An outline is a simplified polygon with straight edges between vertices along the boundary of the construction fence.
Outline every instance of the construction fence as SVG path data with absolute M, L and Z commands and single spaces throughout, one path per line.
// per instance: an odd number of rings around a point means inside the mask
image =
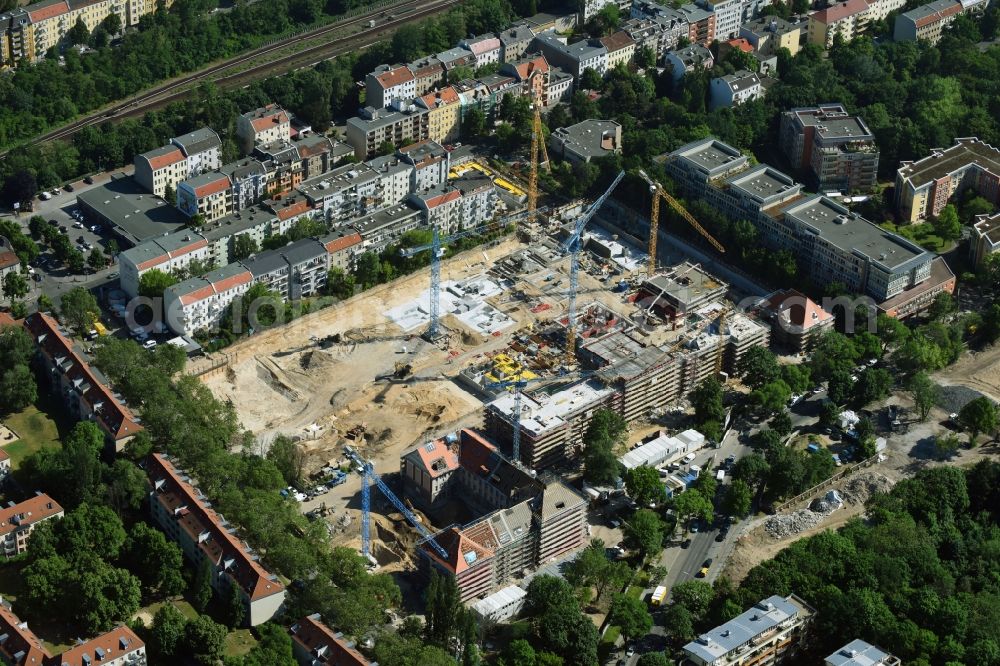
M 774 512 L 782 512 L 805 500 L 811 499 L 813 495 L 834 485 L 841 480 L 857 471 L 871 466 L 878 462 L 881 454 L 877 453 L 874 456 L 845 468 L 831 477 L 794 497 L 774 507 Z

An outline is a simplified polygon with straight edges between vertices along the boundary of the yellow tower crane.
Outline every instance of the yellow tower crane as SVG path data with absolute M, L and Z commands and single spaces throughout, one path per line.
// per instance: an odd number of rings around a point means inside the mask
M 673 197 L 658 183 L 652 180 L 644 171 L 640 170 L 639 174 L 647 183 L 652 196 L 652 202 L 650 216 L 650 234 L 648 244 L 648 275 L 651 276 L 655 273 L 657 260 L 657 246 L 660 199 L 665 200 L 669 206 L 676 211 L 701 235 L 705 238 L 721 253 L 725 253 L 725 248 Z
M 530 169 L 529 173 L 527 209 L 529 224 L 535 221 L 538 197 L 539 152 L 544 158 L 543 163 L 546 171 L 550 171 L 549 159 L 542 131 L 541 106 L 536 99 L 533 105 L 533 118 L 530 151 Z

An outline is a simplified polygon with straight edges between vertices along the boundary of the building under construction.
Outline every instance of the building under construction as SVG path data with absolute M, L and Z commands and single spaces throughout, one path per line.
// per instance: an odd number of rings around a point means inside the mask
M 449 555 L 445 559 L 426 544 L 420 545 L 421 567 L 428 571 L 430 566 L 456 579 L 463 601 L 483 597 L 538 566 L 582 547 L 586 541 L 586 501 L 581 495 L 555 477 L 538 477 L 512 464 L 488 441 L 472 430 L 464 429 L 458 433 L 420 446 L 401 457 L 404 495 L 414 503 L 432 510 L 452 498 L 457 498 L 480 517 L 463 526 L 450 526 L 433 537 Z
M 523 463 L 533 469 L 540 470 L 576 459 L 582 448 L 582 438 L 593 412 L 602 407 L 614 409 L 630 423 L 648 416 L 651 411 L 680 400 L 704 380 L 722 372 L 724 377 L 733 373 L 740 358 L 751 347 L 769 345 L 770 327 L 743 313 L 728 313 L 722 302 L 714 301 L 684 317 L 691 333 L 682 334 L 680 340 L 672 345 L 654 346 L 644 344 L 633 331 L 616 330 L 585 343 L 577 354 L 582 364 L 593 369 L 593 374 L 553 393 L 527 387 L 521 398 L 520 434 L 520 455 Z M 487 431 L 506 453 L 511 450 L 513 429 L 516 422 L 513 395 L 505 394 L 488 403 L 485 416 Z

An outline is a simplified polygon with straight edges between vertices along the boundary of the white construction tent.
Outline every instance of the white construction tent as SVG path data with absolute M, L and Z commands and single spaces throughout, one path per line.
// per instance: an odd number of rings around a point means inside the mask
M 689 429 L 673 436 L 668 436 L 664 434 L 628 452 L 620 458 L 620 462 L 629 470 L 643 465 L 655 467 L 672 462 L 695 450 L 704 446 L 706 439 L 704 435 L 693 429 Z

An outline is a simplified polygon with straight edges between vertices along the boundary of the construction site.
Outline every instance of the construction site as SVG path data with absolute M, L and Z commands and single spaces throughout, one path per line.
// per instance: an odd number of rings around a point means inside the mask
M 744 350 L 769 343 L 769 327 L 731 305 L 728 285 L 703 265 L 687 262 L 661 267 L 649 258 L 656 242 L 641 248 L 603 225 L 598 212 L 604 197 L 589 205 L 577 203 L 526 219 L 516 237 L 442 261 L 430 271 L 412 274 L 275 329 L 263 331 L 227 349 L 227 363 L 201 377 L 215 395 L 234 404 L 244 427 L 256 435 L 262 453 L 277 434 L 294 438 L 303 450 L 305 477 L 321 479 L 332 469 L 351 470 L 346 481 L 302 503 L 302 510 L 327 522 L 335 544 L 357 548 L 386 571 L 413 571 L 432 565 L 462 579 L 463 599 L 479 597 L 532 568 L 576 550 L 586 543 L 586 499 L 572 484 L 578 475 L 582 435 L 594 410 L 603 406 L 621 413 L 634 429 L 649 426 L 661 413 L 680 403 L 703 378 L 729 376 Z M 424 492 L 424 487 L 462 487 L 461 511 L 449 510 Z M 370 484 L 386 487 L 363 498 Z M 521 550 L 507 545 L 524 539 Z M 442 480 L 463 475 L 465 482 Z

